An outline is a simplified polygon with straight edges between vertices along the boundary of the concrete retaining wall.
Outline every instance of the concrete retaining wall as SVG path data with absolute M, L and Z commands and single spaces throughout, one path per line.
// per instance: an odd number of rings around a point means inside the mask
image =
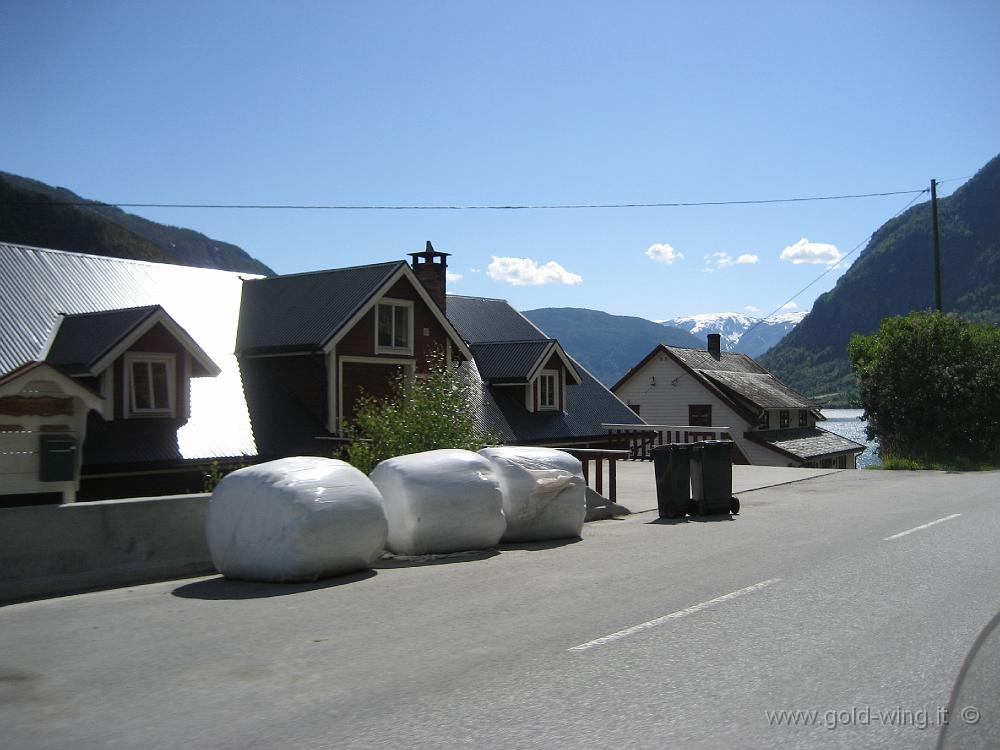
M 215 572 L 208 550 L 204 532 L 209 494 L 162 497 L 0 509 L 0 603 L 74 593 L 97 588 L 107 588 L 168 579 L 210 574 Z

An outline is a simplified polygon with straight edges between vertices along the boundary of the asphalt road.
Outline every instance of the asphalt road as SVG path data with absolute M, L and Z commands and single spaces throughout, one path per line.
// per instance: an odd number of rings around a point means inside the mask
M 743 513 L 734 519 L 659 523 L 651 513 L 588 525 L 582 542 L 516 548 L 418 565 L 388 562 L 372 573 L 311 585 L 277 586 L 197 579 L 13 605 L 0 609 L 0 744 L 5 748 L 240 748 L 505 747 L 804 747 L 934 748 L 938 722 L 973 642 L 1000 608 L 1000 505 L 996 488 L 1000 474 L 848 472 L 742 494 Z M 961 726 L 962 747 L 998 745 L 998 670 L 979 669 L 960 693 L 961 708 L 977 707 L 980 721 Z M 791 726 L 782 711 L 815 711 Z

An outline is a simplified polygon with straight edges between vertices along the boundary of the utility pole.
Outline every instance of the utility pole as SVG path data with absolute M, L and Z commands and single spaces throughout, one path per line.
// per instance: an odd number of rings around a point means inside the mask
M 933 238 L 934 248 L 935 294 L 936 308 L 938 312 L 942 312 L 941 267 L 940 262 L 940 244 L 937 201 L 936 186 L 936 179 L 931 179 L 930 187 L 931 193 Z

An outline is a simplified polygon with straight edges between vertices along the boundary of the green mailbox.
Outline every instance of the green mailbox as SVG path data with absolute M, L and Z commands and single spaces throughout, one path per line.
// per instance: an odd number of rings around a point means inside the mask
M 75 439 L 72 435 L 47 433 L 40 435 L 39 460 L 39 480 L 45 482 L 61 482 L 74 481 L 76 477 L 76 468 L 77 448 Z

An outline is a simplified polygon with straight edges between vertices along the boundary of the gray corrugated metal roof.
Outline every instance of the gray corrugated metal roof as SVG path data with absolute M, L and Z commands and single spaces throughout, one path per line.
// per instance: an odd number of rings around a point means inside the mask
M 482 380 L 493 383 L 522 383 L 526 382 L 538 360 L 554 342 L 549 339 L 540 339 L 535 341 L 497 342 L 474 344 L 470 347 L 475 359 Z
M 541 340 L 549 338 L 504 300 L 496 299 L 447 295 L 447 316 L 463 339 L 470 343 Z
M 760 408 L 784 408 L 815 409 L 820 408 L 814 401 L 786 386 L 769 373 L 757 373 L 701 370 L 703 375 L 718 384 L 730 389 Z
M 59 321 L 57 333 L 45 358 L 47 362 L 71 374 L 90 372 L 91 366 L 147 318 L 161 308 L 155 305 L 108 311 L 66 315 Z
M 174 431 L 175 444 L 171 450 L 185 460 L 257 454 L 237 363 L 233 352 L 243 278 L 257 278 L 233 272 L 143 262 L 0 243 L 0 375 L 39 358 L 60 313 L 76 314 L 153 305 L 159 305 L 187 332 L 223 370 L 216 378 L 196 378 L 190 382 L 191 420 Z M 149 444 L 149 461 L 173 456 L 158 457 L 154 446 Z
M 753 431 L 744 433 L 747 438 L 761 444 L 774 447 L 791 454 L 804 461 L 849 451 L 859 453 L 866 447 L 843 437 L 817 427 L 779 430 Z
M 399 261 L 386 263 L 292 275 L 256 279 L 245 284 L 236 347 L 238 353 L 247 354 L 289 351 L 311 351 L 321 348 L 372 296 L 406 262 Z

